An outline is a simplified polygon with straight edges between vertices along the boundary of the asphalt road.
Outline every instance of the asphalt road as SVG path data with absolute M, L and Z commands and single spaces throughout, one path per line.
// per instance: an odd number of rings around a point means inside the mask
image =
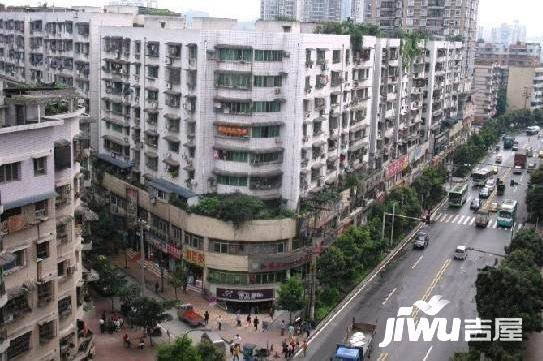
M 418 300 L 428 301 L 432 296 L 439 295 L 451 302 L 443 308 L 436 317 L 446 318 L 452 322 L 452 318 L 471 319 L 476 318 L 475 291 L 474 284 L 479 269 L 497 262 L 511 238 L 512 230 L 496 228 L 496 215 L 492 214 L 488 229 L 477 229 L 474 224 L 475 215 L 469 208 L 471 198 L 478 197 L 479 188 L 470 187 L 468 200 L 462 208 L 450 208 L 446 204 L 434 215 L 435 223 L 424 228 L 430 234 L 430 244 L 425 250 L 411 250 L 380 278 L 374 281 L 371 287 L 362 292 L 341 310 L 310 342 L 306 360 L 329 360 L 334 353 L 337 344 L 343 343 L 346 332 L 354 317 L 358 322 L 374 323 L 378 326 L 370 360 L 387 361 L 446 361 L 454 352 L 467 349 L 467 343 L 463 341 L 454 342 L 430 341 L 408 341 L 405 329 L 403 341 L 389 343 L 388 347 L 380 348 L 379 344 L 384 338 L 387 319 L 396 317 L 399 307 L 410 307 Z M 503 159 L 498 176 L 506 182 L 506 194 L 497 198 L 495 190 L 488 200 L 488 204 L 508 198 L 519 201 L 519 208 L 515 230 L 521 228 L 526 219 L 525 193 L 529 177 L 525 170 L 522 175 L 512 175 L 513 158 L 514 152 L 501 150 L 488 155 L 482 164 L 495 165 L 495 158 L 498 153 L 502 155 Z M 537 154 L 543 145 L 537 137 L 529 137 L 520 134 L 517 138 L 522 149 L 530 145 L 535 149 L 534 156 L 527 161 L 538 163 Z M 466 261 L 453 260 L 453 254 L 457 245 L 465 245 L 478 251 L 469 251 Z M 510 187 L 511 176 L 520 184 Z M 420 312 L 415 318 L 422 316 L 432 318 Z M 462 331 L 460 339 L 464 339 Z

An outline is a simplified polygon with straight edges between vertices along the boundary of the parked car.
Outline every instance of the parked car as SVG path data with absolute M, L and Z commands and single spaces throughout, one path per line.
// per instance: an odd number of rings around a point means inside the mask
M 470 209 L 475 211 L 479 210 L 480 206 L 481 206 L 481 202 L 479 198 L 473 198 L 471 201 L 470 205 Z
M 529 162 L 527 166 L 527 171 L 529 172 L 533 171 L 536 167 L 536 164 L 533 162 Z
M 496 165 L 492 166 L 492 170 L 493 174 L 496 174 L 494 175 L 498 174 L 499 168 L 498 170 L 498 166 L 494 166 Z
M 479 198 L 480 198 L 484 199 L 489 197 L 491 192 L 490 189 L 486 186 L 482 188 L 479 193 Z
M 534 154 L 534 149 L 533 147 L 529 147 L 527 150 L 527 155 L 528 157 L 532 157 Z
M 454 259 L 461 260 L 465 260 L 467 257 L 467 247 L 463 245 L 458 245 L 460 246 L 457 246 L 455 251 L 454 254 Z
M 497 212 L 499 206 L 497 202 L 493 202 L 491 203 L 490 204 L 488 210 L 490 212 Z
M 483 210 L 479 210 L 477 213 L 475 220 L 475 226 L 481 228 L 485 228 L 488 226 L 489 220 L 489 215 L 488 211 Z
M 503 155 L 497 155 L 495 161 L 497 164 L 501 164 L 503 159 L 502 156 Z
M 496 183 L 495 179 L 488 179 L 485 184 L 486 187 L 491 191 L 493 190 L 496 184 Z
M 197 327 L 205 325 L 205 321 L 203 316 L 196 312 L 191 304 L 185 304 L 178 306 L 177 313 L 178 319 L 186 323 L 192 327 Z
M 429 242 L 429 236 L 427 233 L 423 232 L 419 232 L 415 235 L 414 248 L 419 249 L 423 249 L 427 247 Z

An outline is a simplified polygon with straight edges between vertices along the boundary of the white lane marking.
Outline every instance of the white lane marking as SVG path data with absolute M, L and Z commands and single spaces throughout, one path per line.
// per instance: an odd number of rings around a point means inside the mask
M 461 215 L 461 216 L 457 223 L 460 224 L 462 224 L 463 221 L 466 216 L 465 215 Z
M 465 225 L 469 223 L 472 217 L 473 216 L 467 216 L 464 222 L 462 223 Z
M 475 220 L 476 217 L 474 217 L 470 220 L 469 224 L 472 225 L 474 224 Z
M 388 295 L 382 303 L 382 305 L 385 305 L 389 300 L 393 294 L 394 294 L 397 289 L 398 288 L 394 288 Z
M 470 203 L 470 202 L 472 198 L 473 197 L 469 196 L 466 201 L 466 203 Z
M 497 221 L 495 220 L 491 220 L 490 225 L 489 227 L 492 228 L 497 228 Z
M 437 212 L 431 216 L 431 219 L 437 222 L 439 219 L 443 214 L 438 212 Z
M 456 223 L 457 218 L 458 220 L 459 215 L 455 215 L 452 221 L 452 223 Z
M 411 267 L 413 269 L 415 268 L 422 259 L 423 257 L 423 255 L 421 255 L 417 260 Z
M 444 219 L 444 223 L 449 223 L 449 221 L 455 216 L 453 215 L 449 215 L 449 216 L 445 221 Z
M 428 349 L 426 354 L 422 361 L 427 361 L 430 353 L 432 351 L 433 347 L 434 346 L 430 346 L 429 349 Z

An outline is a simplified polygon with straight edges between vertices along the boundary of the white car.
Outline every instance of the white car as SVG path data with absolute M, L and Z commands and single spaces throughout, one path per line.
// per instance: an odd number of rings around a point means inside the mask
M 467 250 L 466 246 L 462 245 L 458 245 L 460 246 L 457 246 L 454 254 L 454 259 L 459 260 L 465 260 L 467 257 Z

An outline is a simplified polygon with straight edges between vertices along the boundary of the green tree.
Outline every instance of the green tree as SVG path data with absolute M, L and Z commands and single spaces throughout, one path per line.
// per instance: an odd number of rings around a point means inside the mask
M 192 344 L 191 339 L 185 336 L 178 338 L 171 344 L 162 344 L 158 346 L 157 351 L 157 361 L 206 361 Z
M 317 259 L 317 273 L 319 281 L 326 287 L 337 286 L 337 279 L 346 280 L 351 277 L 350 270 L 346 267 L 347 263 L 346 258 L 342 250 L 335 245 L 332 245 Z
M 198 353 L 203 360 L 208 361 L 225 361 L 225 356 L 210 340 L 203 339 L 196 347 Z
M 102 295 L 110 298 L 112 309 L 114 312 L 114 298 L 122 293 L 122 289 L 126 286 L 126 281 L 125 276 L 121 274 L 117 268 L 113 266 L 105 256 L 98 256 L 94 264 L 94 268 L 97 272 L 99 276 L 99 279 L 96 283 L 97 288 Z
M 505 113 L 507 106 L 507 100 L 506 89 L 504 88 L 500 88 L 497 95 L 498 96 L 497 101 L 497 114 L 495 115 L 499 116 Z
M 292 312 L 298 311 L 303 309 L 306 303 L 304 296 L 304 287 L 302 282 L 299 278 L 295 277 L 291 277 L 283 283 L 282 283 L 278 291 L 278 296 L 277 303 L 281 309 L 289 310 L 289 318 L 292 322 Z
M 526 200 L 528 212 L 533 222 L 543 221 L 543 170 L 540 168 L 531 174 Z
M 176 300 L 178 300 L 178 289 L 182 287 L 185 282 L 186 278 L 185 271 L 181 265 L 178 265 L 175 269 L 173 273 L 170 274 L 169 281 L 170 285 L 173 287 L 175 295 Z
M 534 262 L 541 268 L 543 265 L 543 239 L 532 229 L 521 229 L 515 236 L 511 242 L 510 246 L 506 249 L 507 253 L 512 253 L 518 250 L 524 250 L 528 251 L 532 253 Z
M 168 320 L 171 317 L 165 312 L 165 308 L 163 304 L 153 299 L 145 297 L 139 297 L 130 302 L 130 308 L 128 313 L 128 317 L 131 324 L 143 328 L 148 334 L 151 345 L 153 344 L 152 337 L 152 330 L 156 327 L 158 323 Z

